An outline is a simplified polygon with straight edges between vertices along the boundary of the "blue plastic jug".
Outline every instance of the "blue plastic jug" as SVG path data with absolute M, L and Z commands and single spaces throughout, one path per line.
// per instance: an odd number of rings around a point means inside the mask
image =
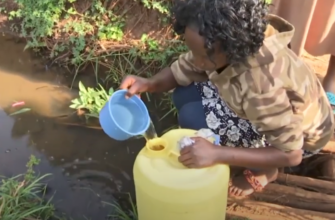
M 121 141 L 126 140 L 134 136 L 140 135 L 145 133 L 148 128 L 150 124 L 150 117 L 147 109 L 143 101 L 137 96 L 133 96 L 127 99 L 125 96 L 127 91 L 125 90 L 119 90 L 113 93 L 113 94 L 102 109 L 99 114 L 99 118 L 100 124 L 105 133 L 113 139 Z

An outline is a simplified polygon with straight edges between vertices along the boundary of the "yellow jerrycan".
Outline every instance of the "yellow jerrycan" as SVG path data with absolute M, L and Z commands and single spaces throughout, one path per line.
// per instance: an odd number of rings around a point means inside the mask
M 145 147 L 141 150 L 136 159 L 133 170 L 135 185 L 138 216 L 138 220 L 225 220 L 226 213 L 227 199 L 230 170 L 228 165 L 221 164 L 206 168 L 196 169 L 191 169 L 187 168 L 178 162 L 179 150 L 179 146 L 178 141 L 186 136 L 190 137 L 194 137 L 197 131 L 186 129 L 176 129 L 165 133 L 162 137 L 154 139 L 148 141 Z

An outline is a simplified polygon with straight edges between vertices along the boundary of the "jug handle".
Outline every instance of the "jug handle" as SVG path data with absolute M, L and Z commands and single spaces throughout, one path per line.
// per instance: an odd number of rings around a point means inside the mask
M 170 157 L 171 155 L 178 158 L 181 154 L 180 155 L 180 151 L 176 152 L 174 151 L 170 151 L 169 154 Z

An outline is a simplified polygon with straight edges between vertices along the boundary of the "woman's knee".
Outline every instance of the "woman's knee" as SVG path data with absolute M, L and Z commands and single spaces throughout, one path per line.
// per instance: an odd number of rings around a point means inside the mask
M 177 109 L 179 111 L 184 105 L 188 103 L 193 102 L 201 101 L 202 99 L 194 84 L 192 84 L 188 86 L 180 86 L 176 87 L 174 91 L 173 90 L 172 99 L 173 103 Z
M 178 112 L 178 118 L 179 124 L 181 128 L 185 128 L 197 130 L 204 128 L 208 128 L 205 115 L 201 101 L 197 101 L 199 102 L 193 102 L 185 104 Z

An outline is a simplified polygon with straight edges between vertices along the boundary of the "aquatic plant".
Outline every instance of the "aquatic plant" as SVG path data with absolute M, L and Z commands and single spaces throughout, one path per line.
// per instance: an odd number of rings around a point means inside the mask
M 110 96 L 114 93 L 114 89 L 110 88 L 108 92 L 99 84 L 100 88 L 96 88 L 96 89 L 88 87 L 86 89 L 85 87 L 81 81 L 79 83 L 79 98 L 74 99 L 71 101 L 72 103 L 69 107 L 73 109 L 80 110 L 84 110 L 86 118 L 87 117 L 93 117 L 97 118 L 99 117 L 99 113 L 100 111 L 108 100 Z
M 27 164 L 27 170 L 26 174 L 20 175 L 10 178 L 2 177 L 0 185 L 0 220 L 47 220 L 52 218 L 55 219 L 54 212 L 54 208 L 52 204 L 44 199 L 44 194 L 46 186 L 42 182 L 49 174 L 38 177 L 35 174 L 33 167 L 39 163 L 39 161 L 36 157 L 32 156 Z

